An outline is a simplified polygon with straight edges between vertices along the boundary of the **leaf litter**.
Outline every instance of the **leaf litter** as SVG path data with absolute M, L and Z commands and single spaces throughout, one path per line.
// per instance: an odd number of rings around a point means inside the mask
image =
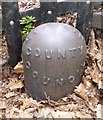
M 83 75 L 81 83 L 77 86 L 76 86 L 74 91 L 73 94 L 72 94 L 60 99 L 60 100 L 56 101 L 50 100 L 46 95 L 46 100 L 37 101 L 27 94 L 25 89 L 24 82 L 24 78 L 23 71 L 24 73 L 23 66 L 23 62 L 19 62 L 17 66 L 13 69 L 5 63 L 6 64 L 3 64 L 1 73 L 2 77 L 1 86 L 2 88 L 0 102 L 0 118 L 93 118 L 102 118 L 102 115 L 101 110 L 103 112 L 102 107 L 103 109 L 103 52 L 102 54 L 103 48 L 103 43 L 101 39 L 97 38 L 96 40 L 94 31 L 92 29 L 91 35 L 91 39 L 89 42 L 87 51 L 86 62 L 84 70 L 84 75 Z M 57 22 L 59 22 L 69 24 L 75 27 L 76 23 L 77 14 L 75 12 L 74 14 L 70 14 L 62 15 L 57 17 Z M 39 7 L 39 2 L 34 3 L 36 2 L 32 0 L 29 1 L 29 2 L 27 0 L 23 0 L 18 3 L 20 8 L 20 11 L 22 11 L 36 7 Z M 3 35 L 2 44 L 3 48 L 2 53 L 2 58 L 6 59 L 6 61 L 8 57 L 6 40 L 5 35 Z M 1 49 L 0 52 L 1 54 Z
M 101 55 L 101 46 L 103 46 L 103 42 L 99 41 L 101 40 L 94 39 L 93 42 L 91 39 L 88 46 L 86 63 L 83 76 L 82 81 L 79 85 L 75 87 L 74 93 L 63 98 L 57 101 L 50 100 L 47 96 L 46 99 L 47 100 L 43 100 L 39 101 L 35 100 L 26 93 L 24 84 L 23 67 L 23 62 L 18 63 L 18 65 L 13 69 L 9 68 L 8 70 L 8 64 L 3 65 L 2 74 L 3 72 L 4 76 L 2 76 L 2 99 L 0 102 L 0 109 L 3 111 L 0 117 L 7 118 L 94 118 L 100 116 L 100 107 L 97 106 L 100 106 L 100 98 L 102 102 L 103 94 L 103 92 L 101 88 L 103 85 L 103 75 L 101 65 L 102 60 Z M 99 88 L 98 90 L 98 86 L 100 86 Z

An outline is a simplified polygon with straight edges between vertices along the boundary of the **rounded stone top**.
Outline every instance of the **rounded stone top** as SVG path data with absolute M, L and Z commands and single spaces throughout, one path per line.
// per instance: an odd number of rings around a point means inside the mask
M 70 43 L 75 42 L 75 46 L 76 45 L 83 44 L 85 44 L 85 42 L 84 38 L 80 32 L 75 28 L 69 25 L 62 23 L 51 23 L 53 22 L 49 23 L 43 24 L 39 26 L 32 30 L 28 36 L 27 37 L 25 42 L 24 43 L 25 46 L 25 43 L 28 44 L 33 42 L 33 47 L 34 45 L 34 44 L 38 44 L 38 43 L 47 45 L 47 47 L 54 47 L 52 48 L 57 47 L 55 48 L 60 47 L 59 45 L 63 44 L 61 45 L 65 44 L 65 48 L 67 45 L 67 49 L 70 45 L 71 47 L 71 44 Z M 64 43 L 68 43 L 69 42 L 69 44 L 66 44 Z M 72 46 L 73 45 L 74 45 L 73 43 Z M 28 43 L 27 42 L 28 40 Z
M 30 32 L 25 41 L 22 49 L 24 65 L 24 69 L 25 85 L 28 92 L 30 94 L 35 98 L 40 99 L 45 99 L 45 94 L 51 98 L 52 99 L 56 100 L 73 92 L 74 87 L 80 83 L 83 72 L 83 68 L 85 64 L 86 52 L 86 44 L 84 38 L 80 32 L 75 28 L 69 25 L 62 23 L 46 23 L 37 27 Z

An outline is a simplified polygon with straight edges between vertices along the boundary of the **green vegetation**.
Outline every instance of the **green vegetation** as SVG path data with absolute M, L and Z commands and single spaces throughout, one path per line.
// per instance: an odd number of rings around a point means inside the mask
M 25 17 L 21 17 L 23 18 L 19 21 L 22 26 L 23 26 L 22 30 L 23 38 L 26 38 L 30 31 L 34 28 L 34 24 L 36 21 L 35 17 L 31 16 L 27 16 Z

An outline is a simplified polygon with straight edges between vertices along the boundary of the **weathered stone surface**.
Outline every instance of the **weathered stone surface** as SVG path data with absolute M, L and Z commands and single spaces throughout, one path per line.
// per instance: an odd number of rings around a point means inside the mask
M 84 38 L 80 32 L 76 29 L 71 26 L 65 24 L 59 23 L 47 23 L 42 25 L 41 25 L 35 29 L 30 32 L 23 45 L 22 53 L 23 53 L 24 68 L 25 84 L 28 93 L 32 95 L 34 99 L 35 98 L 40 99 L 45 99 L 45 95 L 50 96 L 51 99 L 57 100 L 62 97 L 67 95 L 68 94 L 72 93 L 75 86 L 79 84 L 80 83 L 83 72 L 83 68 L 85 63 L 86 51 L 86 46 Z

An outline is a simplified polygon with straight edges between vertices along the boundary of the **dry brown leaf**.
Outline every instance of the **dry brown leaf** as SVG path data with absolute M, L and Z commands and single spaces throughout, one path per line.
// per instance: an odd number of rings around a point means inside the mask
M 11 78 L 10 77 L 10 82 L 14 82 L 14 83 L 18 81 L 19 80 L 15 77 Z
M 101 51 L 98 51 L 97 55 L 96 53 L 96 59 L 101 61 L 102 57 Z
M 2 114 L 3 114 L 1 110 L 0 111 L 0 118 L 2 118 Z
M 67 101 L 68 97 L 63 97 L 62 99 L 65 103 Z
M 36 110 L 33 108 L 30 108 L 26 109 L 27 113 L 32 113 Z
M 70 103 L 72 104 L 66 105 L 68 106 L 68 110 L 71 112 L 72 112 L 78 109 L 78 104 Z
M 86 62 L 88 65 L 85 70 L 85 72 L 86 74 L 86 71 L 90 71 L 91 67 L 94 62 L 94 58 L 91 54 L 87 53 L 86 60 Z
M 103 76 L 102 78 L 99 82 L 98 87 L 98 89 L 103 89 Z
M 91 109 L 95 108 L 99 101 L 96 97 L 93 97 L 89 98 L 89 104 L 91 108 Z
M 19 116 L 18 116 L 20 112 L 23 112 L 18 108 L 13 107 L 10 109 L 9 110 L 6 114 L 6 117 L 9 118 L 19 118 Z
M 16 95 L 14 92 L 8 92 L 8 93 L 4 95 L 7 99 Z
M 35 109 L 39 109 L 39 107 L 43 107 L 43 105 L 42 105 L 38 102 L 35 100 L 32 99 L 34 98 L 22 98 L 24 99 L 20 99 L 23 103 L 23 105 L 21 107 L 22 110 L 28 109 L 29 107 L 33 107 Z
M 12 82 L 11 80 L 9 84 L 5 86 L 6 89 L 15 90 L 16 89 L 20 89 L 24 87 L 23 83 L 21 82 L 23 81 L 18 80 L 20 81 Z
M 63 18 L 61 17 L 57 17 L 57 21 L 62 21 Z
M 103 72 L 103 67 L 102 62 L 103 61 L 99 60 L 97 62 L 98 67 L 101 72 Z
M 92 79 L 95 83 L 99 83 L 99 82 L 101 79 L 101 72 L 100 72 L 98 67 L 95 63 L 93 66 L 94 69 L 92 73 L 91 74 Z
M 94 54 L 95 42 L 95 35 L 94 30 L 91 30 L 91 35 L 92 37 L 91 42 L 90 40 L 88 45 L 89 47 L 89 52 Z
M 36 115 L 39 119 L 41 117 L 46 118 L 52 118 L 52 116 L 54 112 L 54 110 L 53 109 L 49 107 L 44 107 L 46 108 L 39 109 L 39 111 Z
M 103 105 L 99 104 L 98 103 L 96 111 L 97 111 L 96 115 L 97 113 L 97 118 L 103 118 Z
M 74 101 L 77 103 L 80 103 L 81 105 L 82 99 L 82 98 L 78 96 L 74 93 L 73 93 L 71 97 L 73 100 Z
M 74 115 L 75 117 L 74 112 L 67 112 L 61 111 L 57 110 L 59 111 L 53 112 L 52 116 L 53 114 L 53 118 L 75 118 Z
M 28 110 L 26 110 L 24 111 L 18 108 L 13 107 L 9 110 L 9 114 L 6 115 L 7 118 L 33 118 L 33 113 L 32 113 Z
M 103 41 L 101 40 L 95 39 L 95 42 L 97 46 L 98 46 L 101 51 L 103 50 Z
M 75 103 L 69 103 L 66 105 L 61 105 L 55 108 L 55 110 L 57 110 L 66 112 L 70 111 L 68 112 L 73 112 L 77 110 L 78 110 L 78 108 L 82 107 Z
M 23 62 L 19 62 L 14 68 L 14 73 L 18 73 L 16 74 L 20 73 L 23 73 L 24 71 L 23 66 Z
M 23 112 L 19 112 L 19 118 L 24 118 L 22 119 L 27 118 L 33 118 L 33 113 L 29 113 L 28 111 L 21 111 Z
M 83 99 L 86 101 L 88 101 L 87 90 L 84 84 L 83 83 L 79 83 L 81 84 L 77 87 L 75 88 L 78 88 L 73 91 Z
M 24 87 L 23 83 L 21 82 L 23 81 L 19 81 L 17 82 L 12 84 L 9 89 L 12 90 L 18 89 L 19 88 L 20 89 Z
M 6 101 L 2 100 L 0 100 L 0 109 L 6 109 Z
M 92 118 L 89 114 L 81 112 L 82 111 L 77 111 L 75 114 L 76 118 Z
M 86 89 L 93 89 L 93 85 L 91 80 L 91 76 L 89 75 L 88 75 L 85 77 L 83 76 L 82 80 L 84 84 L 86 87 Z

